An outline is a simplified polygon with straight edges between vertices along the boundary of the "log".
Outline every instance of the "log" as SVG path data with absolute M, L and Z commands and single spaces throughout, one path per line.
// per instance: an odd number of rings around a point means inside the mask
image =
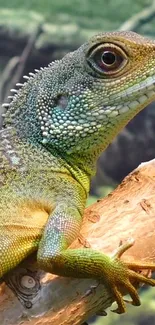
M 34 254 L 6 276 L 1 286 L 0 301 L 0 325 L 7 325 L 17 324 L 28 325 L 43 325 L 48 324 L 63 325 L 78 325 L 83 323 L 90 317 L 112 305 L 113 300 L 111 294 L 108 288 L 100 284 L 97 288 L 89 292 L 89 288 L 97 284 L 96 280 L 90 279 L 81 279 L 65 278 L 46 273 L 37 269 Z M 72 244 L 71 248 L 84 247 L 91 247 L 105 253 L 110 254 L 119 246 L 121 240 L 123 243 L 130 238 L 135 238 L 135 245 L 125 253 L 122 258 L 126 261 L 131 259 L 155 262 L 155 251 L 154 247 L 155 231 L 155 159 L 142 164 L 135 170 L 125 178 L 123 182 L 111 193 L 105 198 L 92 205 L 85 210 L 84 221 L 79 238 Z

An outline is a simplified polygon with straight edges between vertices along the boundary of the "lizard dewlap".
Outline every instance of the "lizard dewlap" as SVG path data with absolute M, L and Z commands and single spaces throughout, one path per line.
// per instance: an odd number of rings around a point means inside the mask
M 107 285 L 118 304 L 117 312 L 122 314 L 125 310 L 125 305 L 120 289 L 121 285 L 130 294 L 134 305 L 140 305 L 140 300 L 137 291 L 132 284 L 133 280 L 155 286 L 155 281 L 135 272 L 144 268 L 155 270 L 155 264 L 136 262 L 124 263 L 119 257 L 134 243 L 128 243 L 120 247 L 114 257 L 110 257 L 92 249 L 69 249 L 68 247 L 78 235 L 80 230 L 86 201 L 90 186 L 90 180 L 96 169 L 96 162 L 101 153 L 109 144 L 117 133 L 141 110 L 149 103 L 155 99 L 155 42 L 132 32 L 109 32 L 96 35 L 74 52 L 67 54 L 62 60 L 53 62 L 47 67 L 30 74 L 24 84 L 17 84 L 20 90 L 12 89 L 13 97 L 10 104 L 3 104 L 8 108 L 3 123 L 3 128 L 0 132 L 0 161 L 1 165 L 0 174 L 1 193 L 0 198 L 0 277 L 15 267 L 25 258 L 33 252 L 37 250 L 37 259 L 39 267 L 46 271 L 66 277 L 94 278 Z

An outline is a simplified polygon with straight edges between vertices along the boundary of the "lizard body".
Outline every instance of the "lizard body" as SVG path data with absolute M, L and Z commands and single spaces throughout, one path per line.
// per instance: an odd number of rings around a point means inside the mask
M 64 276 L 88 278 L 94 278 L 109 286 L 118 304 L 117 312 L 122 314 L 125 310 L 125 305 L 118 286 L 123 284 L 131 296 L 135 306 L 140 304 L 138 293 L 130 281 L 134 279 L 155 286 L 155 281 L 133 271 L 145 268 L 155 269 L 155 264 L 135 262 L 128 264 L 119 260 L 122 254 L 131 244 L 119 248 L 117 254 L 112 258 L 92 249 L 67 249 L 78 235 L 81 227 L 83 212 L 89 191 L 90 181 L 95 172 L 97 159 L 119 131 L 136 114 L 155 98 L 155 43 L 132 32 L 115 32 L 113 33 L 102 33 L 93 37 L 76 51 L 68 54 L 61 60 L 55 62 L 31 75 L 14 97 L 10 104 L 4 120 L 4 125 L 0 133 L 0 161 L 1 165 L 0 176 L 1 191 L 0 202 L 0 277 L 11 270 L 30 254 L 37 250 L 37 256 L 38 266 L 45 271 Z

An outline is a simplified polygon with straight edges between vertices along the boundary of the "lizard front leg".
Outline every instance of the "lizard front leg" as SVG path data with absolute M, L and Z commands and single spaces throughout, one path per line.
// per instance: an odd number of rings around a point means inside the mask
M 71 202 L 69 207 L 69 205 L 65 203 L 60 203 L 55 209 L 49 219 L 39 246 L 38 255 L 38 259 L 39 267 L 49 272 L 62 276 L 78 278 L 92 278 L 96 279 L 105 285 L 109 287 L 115 300 L 117 301 L 118 307 L 115 312 L 120 313 L 125 313 L 125 303 L 119 287 L 124 287 L 127 293 L 129 293 L 132 299 L 132 304 L 139 306 L 140 304 L 140 300 L 137 291 L 131 282 L 140 282 L 155 286 L 155 280 L 150 279 L 136 272 L 135 270 L 149 268 L 155 271 L 155 264 L 135 262 L 131 263 L 126 263 L 120 260 L 121 255 L 134 243 L 130 241 L 126 244 L 118 248 L 117 252 L 111 257 L 106 255 L 101 252 L 88 248 L 80 249 L 68 249 L 68 247 L 74 239 L 78 236 L 82 219 L 80 212 Z

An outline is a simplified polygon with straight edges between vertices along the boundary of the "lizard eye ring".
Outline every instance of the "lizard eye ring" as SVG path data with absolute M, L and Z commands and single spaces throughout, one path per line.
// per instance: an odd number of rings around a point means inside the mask
M 128 61 L 126 53 L 119 47 L 114 44 L 106 43 L 102 44 L 100 44 L 96 47 L 91 49 L 90 50 L 88 54 L 87 61 L 92 68 L 100 74 L 104 76 L 113 75 L 120 71 L 126 65 Z

